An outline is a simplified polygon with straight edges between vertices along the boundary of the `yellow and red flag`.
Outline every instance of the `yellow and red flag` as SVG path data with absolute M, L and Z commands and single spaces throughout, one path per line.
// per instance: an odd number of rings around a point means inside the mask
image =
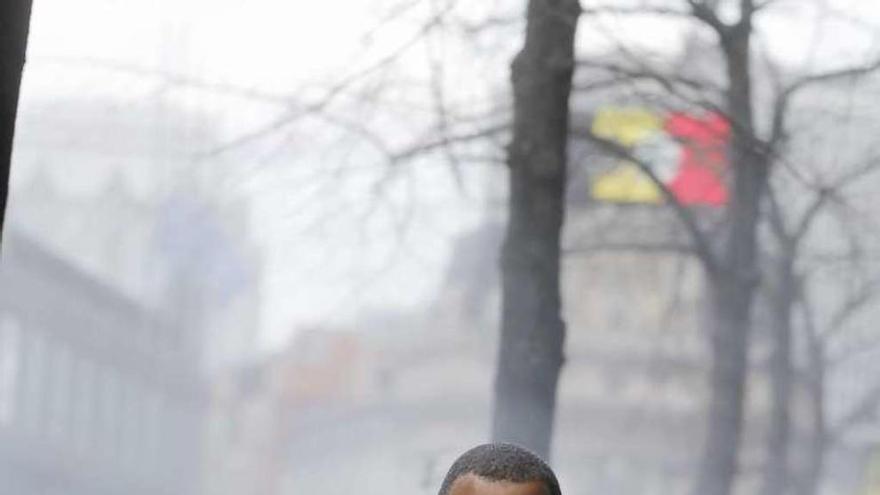
M 729 125 L 725 118 L 715 113 L 696 115 L 681 112 L 661 113 L 639 108 L 610 108 L 601 109 L 595 116 L 592 125 L 592 131 L 596 136 L 614 141 L 630 149 L 639 160 L 650 166 L 654 174 L 681 204 L 719 206 L 727 203 L 728 193 L 724 178 L 727 163 L 726 154 L 730 133 Z M 636 164 L 622 159 L 610 170 L 596 177 L 590 186 L 593 199 L 606 202 L 655 204 L 663 202 L 664 197 L 656 183 Z

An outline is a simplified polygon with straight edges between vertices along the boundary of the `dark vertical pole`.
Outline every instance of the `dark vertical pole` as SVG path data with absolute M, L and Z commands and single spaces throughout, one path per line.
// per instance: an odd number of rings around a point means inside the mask
M 1 0 L 0 5 L 0 242 L 1 240 L 7 202 L 12 148 L 22 73 L 24 65 L 31 10 L 31 0 Z

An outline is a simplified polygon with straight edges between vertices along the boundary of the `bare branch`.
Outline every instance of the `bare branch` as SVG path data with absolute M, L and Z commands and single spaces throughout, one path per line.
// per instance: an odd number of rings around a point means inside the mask
M 458 26 L 464 33 L 472 36 L 479 34 L 488 30 L 508 27 L 521 24 L 525 21 L 521 15 L 506 17 L 489 17 L 477 23 L 461 20 L 455 21 Z
M 591 60 L 581 60 L 576 63 L 583 67 L 590 67 L 607 71 L 620 76 L 624 82 L 631 83 L 637 79 L 649 80 L 657 83 L 671 96 L 679 99 L 686 104 L 711 111 L 727 119 L 734 131 L 745 138 L 744 146 L 749 146 L 763 154 L 767 152 L 767 146 L 750 133 L 746 132 L 742 125 L 733 118 L 728 111 L 710 98 L 702 94 L 690 95 L 686 93 L 685 88 L 694 91 L 704 91 L 711 90 L 722 94 L 724 89 L 712 83 L 682 76 L 664 74 L 648 65 L 642 60 L 630 53 L 623 47 L 621 47 L 625 56 L 631 59 L 635 65 L 631 67 L 623 64 Z
M 197 158 L 202 159 L 209 158 L 248 144 L 287 127 L 303 117 L 313 115 L 325 109 L 348 89 L 359 81 L 390 66 L 413 47 L 423 40 L 426 35 L 442 22 L 444 17 L 454 5 L 450 4 L 445 9 L 433 16 L 419 28 L 414 35 L 391 52 L 371 65 L 348 75 L 330 87 L 323 97 L 314 103 L 305 106 L 290 109 L 279 117 L 260 127 L 244 134 L 224 144 L 199 154 Z
M 791 236 L 791 240 L 794 244 L 798 244 L 805 236 L 817 216 L 832 195 L 832 191 L 829 189 L 821 188 L 818 192 L 817 197 L 807 209 Z
M 581 11 L 583 15 L 593 16 L 600 15 L 635 16 L 665 16 L 686 19 L 695 19 L 705 24 L 714 30 L 722 37 L 726 37 L 731 27 L 723 22 L 717 15 L 713 6 L 703 0 L 686 0 L 687 6 L 686 10 L 657 5 L 622 6 L 610 4 L 603 4 L 595 6 L 582 7 Z
M 499 134 L 510 130 L 510 123 L 505 123 L 494 125 L 468 133 L 457 135 L 444 135 L 437 139 L 413 145 L 403 150 L 390 155 L 391 161 L 397 163 L 409 160 L 419 155 L 440 149 L 447 148 L 456 143 L 469 142 Z
M 768 216 L 771 229 L 782 245 L 783 249 L 790 253 L 794 250 L 792 239 L 785 222 L 781 204 L 780 204 L 774 188 L 768 184 L 767 193 L 767 197 L 769 208 L 769 212 Z
M 695 254 L 700 258 L 709 272 L 715 272 L 717 268 L 717 261 L 706 235 L 699 226 L 692 211 L 680 202 L 669 188 L 659 178 L 654 172 L 650 164 L 635 156 L 630 150 L 616 142 L 598 136 L 588 129 L 579 130 L 579 134 L 585 137 L 590 141 L 598 145 L 613 155 L 636 164 L 639 168 L 658 188 L 666 201 L 672 208 L 690 236 Z
M 840 332 L 847 322 L 857 315 L 859 311 L 863 309 L 875 300 L 880 294 L 880 279 L 874 279 L 862 285 L 862 287 L 848 298 L 840 309 L 832 315 L 828 327 L 823 336 L 827 338 L 836 333 Z
M 577 65 L 584 67 L 590 67 L 606 71 L 623 76 L 628 83 L 638 79 L 646 79 L 657 83 L 671 96 L 678 99 L 687 104 L 711 111 L 725 118 L 730 125 L 733 132 L 741 138 L 740 147 L 754 152 L 762 156 L 772 156 L 773 152 L 769 145 L 753 133 L 749 125 L 736 119 L 728 110 L 717 103 L 711 98 L 701 94 L 693 95 L 686 94 L 685 88 L 698 91 L 713 90 L 721 94 L 727 90 L 711 83 L 683 76 L 664 74 L 646 64 L 644 60 L 634 55 L 621 46 L 621 50 L 626 57 L 631 59 L 634 66 L 610 62 L 591 60 L 578 60 Z
M 876 59 L 864 65 L 845 68 L 812 75 L 804 77 L 789 86 L 788 92 L 792 93 L 812 85 L 831 82 L 843 79 L 857 79 L 861 77 L 866 76 L 880 69 L 880 56 Z
M 861 166 L 840 177 L 831 184 L 819 188 L 817 196 L 807 209 L 794 231 L 791 234 L 793 242 L 798 243 L 805 237 L 818 215 L 826 204 L 839 196 L 842 189 L 856 181 L 873 172 L 880 170 L 880 157 L 871 157 Z
M 629 67 L 623 64 L 585 59 L 577 60 L 577 66 L 582 67 L 607 71 L 627 79 L 647 79 L 658 83 L 666 89 L 670 89 L 672 84 L 679 84 L 693 90 L 702 91 L 712 91 L 721 92 L 723 89 L 709 81 L 700 80 L 688 77 L 682 74 L 664 74 L 643 64 L 639 67 Z
M 872 419 L 880 403 L 880 383 L 871 389 L 860 402 L 835 425 L 829 429 L 828 440 L 832 442 L 838 441 L 848 429 L 853 427 L 864 421 Z
M 429 35 L 425 44 L 431 75 L 431 94 L 437 119 L 438 132 L 446 139 L 451 125 L 445 89 L 445 68 L 442 48 L 436 44 L 435 35 Z M 443 151 L 456 184 L 460 192 L 464 192 L 464 180 L 461 173 L 461 167 L 453 146 L 443 146 Z M 437 10 L 436 1 L 431 1 L 432 7 Z M 443 34 L 442 29 L 438 33 Z
M 757 3 L 756 2 L 752 8 L 752 12 L 755 13 L 762 11 L 779 2 L 779 0 L 766 0 Z
M 718 16 L 713 6 L 708 3 L 704 0 L 686 0 L 691 9 L 691 13 L 693 17 L 701 21 L 712 29 L 718 34 L 720 38 L 727 38 L 731 27 L 723 22 Z
M 754 0 L 740 0 L 740 18 L 737 25 L 743 27 L 751 27 L 753 17 L 756 11 L 756 5 Z
M 880 70 L 880 56 L 876 59 L 863 65 L 844 68 L 805 76 L 795 81 L 782 90 L 777 97 L 774 105 L 773 120 L 769 142 L 769 146 L 775 150 L 780 142 L 785 139 L 785 127 L 787 115 L 791 102 L 800 91 L 819 84 L 830 83 L 848 79 L 855 80 L 872 74 Z

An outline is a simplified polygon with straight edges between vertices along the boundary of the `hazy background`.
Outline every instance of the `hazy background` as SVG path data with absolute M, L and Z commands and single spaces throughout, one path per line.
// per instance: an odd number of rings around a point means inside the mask
M 435 493 L 447 465 L 462 449 L 487 439 L 498 320 L 497 257 L 505 214 L 504 130 L 445 151 L 437 130 L 454 121 L 457 136 L 504 124 L 509 117 L 508 63 L 521 45 L 523 3 L 359 0 L 337 3 L 255 0 L 35 0 L 16 139 L 3 263 L 4 306 L 0 306 L 0 424 L 11 432 L 0 476 L 16 494 L 191 493 Z M 590 181 L 613 162 L 588 146 L 573 145 L 571 204 L 564 239 L 564 300 L 569 332 L 553 454 L 566 493 L 685 493 L 692 472 L 705 400 L 706 344 L 698 330 L 704 294 L 701 270 L 693 258 L 678 251 L 595 248 L 591 240 L 604 239 L 611 246 L 680 236 L 667 210 L 655 205 L 611 205 L 590 197 Z M 760 51 L 773 65 L 754 77 L 769 92 L 771 74 L 819 72 L 870 59 L 880 50 L 880 4 L 867 0 L 777 1 L 758 25 Z M 827 377 L 828 416 L 846 422 L 853 408 L 869 408 L 829 450 L 822 493 L 870 493 L 877 441 L 876 305 L 869 296 L 836 347 L 846 363 Z M 792 120 L 803 133 L 790 159 L 821 179 L 872 154 L 880 114 L 875 103 L 880 86 L 875 78 L 809 94 Z M 652 63 L 713 66 L 706 33 L 666 17 L 598 15 L 579 27 L 579 57 L 603 60 L 635 52 Z M 816 267 L 820 321 L 833 320 L 857 272 L 876 285 L 876 175 L 858 182 L 849 214 L 830 213 L 805 242 L 815 259 L 850 252 L 847 232 L 857 231 L 864 263 Z M 742 493 L 754 493 L 769 395 L 761 366 L 756 365 Z M 586 123 L 603 105 L 633 107 L 639 93 L 613 90 L 573 96 L 574 116 Z M 804 205 L 803 184 L 781 189 L 785 204 Z M 767 358 L 759 340 L 755 361 Z

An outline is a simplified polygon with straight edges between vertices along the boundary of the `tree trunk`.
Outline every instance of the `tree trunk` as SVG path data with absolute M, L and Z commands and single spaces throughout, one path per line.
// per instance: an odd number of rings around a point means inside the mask
M 710 393 L 705 441 L 693 495 L 728 495 L 732 492 L 737 472 L 743 420 L 751 321 L 751 310 L 758 279 L 756 238 L 760 207 L 768 176 L 767 159 L 756 143 L 754 128 L 750 59 L 751 21 L 747 18 L 721 38 L 727 66 L 728 80 L 727 108 L 733 131 L 730 153 L 730 161 L 733 178 L 731 199 L 727 208 L 717 266 L 711 267 L 709 275 L 710 295 L 710 349 L 712 364 L 710 371 Z
M 7 201 L 12 146 L 22 73 L 24 64 L 31 9 L 31 0 L 1 0 L 0 5 L 0 241 L 1 241 Z
M 710 276 L 710 341 L 712 364 L 710 371 L 710 394 L 706 436 L 694 495 L 727 495 L 731 493 L 736 474 L 743 419 L 748 347 L 750 291 L 730 275 L 719 276 Z
M 579 7 L 577 0 L 530 0 L 528 4 L 525 44 L 512 63 L 512 79 L 514 103 L 513 137 L 508 150 L 509 184 L 509 216 L 501 258 L 502 286 L 502 321 L 497 372 L 495 379 L 492 440 L 517 443 L 532 450 L 545 458 L 549 456 L 555 407 L 557 383 L 563 360 L 565 326 L 561 317 L 560 274 L 560 237 L 564 214 L 569 116 L 569 101 L 574 63 L 574 43 Z
M 791 363 L 792 316 L 795 295 L 797 290 L 792 263 L 793 254 L 780 260 L 774 274 L 773 287 L 770 287 L 771 296 L 772 325 L 771 332 L 773 348 L 770 363 L 771 406 L 769 422 L 769 430 L 766 436 L 766 445 L 767 459 L 765 463 L 762 484 L 762 495 L 782 495 L 788 491 L 790 474 L 789 447 L 791 424 L 790 414 L 792 393 L 792 361 Z
M 825 347 L 813 328 L 808 334 L 809 368 L 809 383 L 811 411 L 811 438 L 805 466 L 799 481 L 799 495 L 815 495 L 820 492 L 820 487 L 824 470 L 825 454 L 828 447 L 828 434 L 826 426 L 825 408 Z

